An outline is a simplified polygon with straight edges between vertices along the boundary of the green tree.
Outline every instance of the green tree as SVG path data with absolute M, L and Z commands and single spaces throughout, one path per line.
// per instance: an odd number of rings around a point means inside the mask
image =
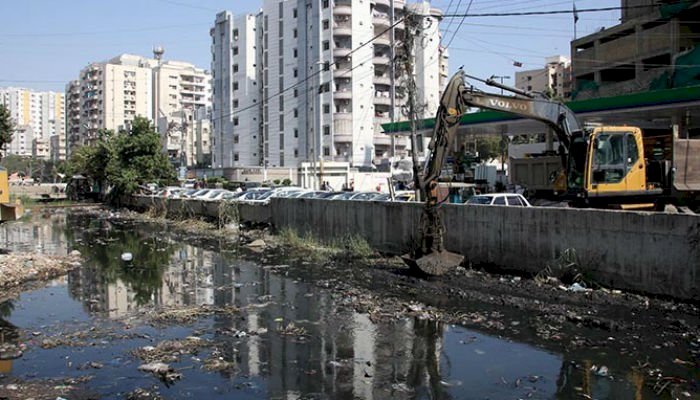
M 501 154 L 501 140 L 500 136 L 487 136 L 483 137 L 479 137 L 477 140 L 477 149 L 479 156 L 482 160 L 487 160 L 493 158 L 499 157 Z
M 131 129 L 127 131 L 122 131 L 117 134 L 107 131 L 100 132 L 99 139 L 95 145 L 82 147 L 73 153 L 66 171 L 70 174 L 81 174 L 92 179 L 99 185 L 101 192 L 108 191 L 108 200 L 117 203 L 122 196 L 134 193 L 140 185 L 148 183 L 168 184 L 176 180 L 176 172 L 166 155 L 162 151 L 160 136 L 148 120 L 142 117 L 136 117 L 132 123 Z
M 135 117 L 130 130 L 121 132 L 110 138 L 111 156 L 105 170 L 108 183 L 112 186 L 111 197 L 114 201 L 121 196 L 130 194 L 135 192 L 139 185 L 154 182 L 160 184 L 167 184 L 176 180 L 176 171 L 162 150 L 160 135 L 155 130 L 150 121 L 142 117 Z
M 4 105 L 0 103 L 0 159 L 5 150 L 7 145 L 12 141 L 14 126 L 10 113 L 9 109 Z

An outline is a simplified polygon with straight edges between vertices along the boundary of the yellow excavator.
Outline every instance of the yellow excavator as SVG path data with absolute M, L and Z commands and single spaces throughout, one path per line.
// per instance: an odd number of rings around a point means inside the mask
M 692 149 L 700 150 L 697 140 L 678 141 L 681 146 L 686 145 L 682 168 L 673 165 L 673 160 L 661 158 L 653 159 L 646 151 L 641 128 L 629 126 L 598 126 L 591 129 L 584 129 L 573 112 L 565 105 L 542 94 L 528 92 L 492 81 L 469 77 L 510 92 L 515 96 L 487 93 L 465 84 L 465 72 L 459 71 L 450 80 L 442 96 L 436 116 L 432 139 L 429 147 L 430 153 L 423 175 L 418 182 L 425 205 L 420 226 L 421 245 L 403 260 L 428 275 L 442 275 L 452 267 L 461 263 L 462 257 L 443 249 L 443 226 L 438 211 L 439 200 L 437 190 L 439 176 L 455 137 L 461 116 L 471 107 L 500 111 L 543 122 L 553 130 L 558 138 L 562 167 L 557 182 L 560 193 L 574 206 L 594 207 L 637 208 L 659 206 L 684 194 L 696 200 L 699 189 L 700 159 Z M 682 182 L 674 185 L 673 180 Z

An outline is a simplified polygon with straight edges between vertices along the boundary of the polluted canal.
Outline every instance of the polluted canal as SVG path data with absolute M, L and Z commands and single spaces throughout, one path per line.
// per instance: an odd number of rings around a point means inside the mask
M 0 350 L 0 394 L 0 398 L 70 399 L 123 398 L 350 399 L 567 399 L 571 398 L 616 399 L 697 398 L 697 366 L 679 364 L 697 362 L 695 349 L 680 351 L 672 384 L 684 383 L 673 393 L 652 380 L 644 364 L 634 368 L 621 362 L 615 351 L 562 352 L 537 340 L 520 340 L 433 319 L 430 312 L 389 315 L 370 305 L 359 306 L 351 299 L 361 292 L 345 285 L 341 291 L 328 280 L 298 272 L 314 262 L 265 255 L 223 239 L 190 235 L 163 224 L 116 218 L 107 211 L 47 210 L 35 212 L 31 219 L 0 226 L 0 246 L 8 250 L 65 256 L 76 249 L 82 255 L 81 265 L 61 278 L 28 287 L 0 303 Z M 381 304 L 381 294 L 362 295 Z M 406 303 L 409 310 L 421 310 L 418 304 Z

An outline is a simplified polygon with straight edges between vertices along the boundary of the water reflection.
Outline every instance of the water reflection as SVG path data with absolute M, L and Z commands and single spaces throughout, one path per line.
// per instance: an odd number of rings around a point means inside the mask
M 40 240 L 43 250 L 65 252 L 77 248 L 86 260 L 85 265 L 68 276 L 67 285 L 69 296 L 81 302 L 84 310 L 113 318 L 123 317 L 146 306 L 235 305 L 241 313 L 214 316 L 204 330 L 218 344 L 216 349 L 225 360 L 234 363 L 234 368 L 219 372 L 217 378 L 227 383 L 230 391 L 248 391 L 247 398 L 420 399 L 485 398 L 578 398 L 582 395 L 600 399 L 628 399 L 657 398 L 643 384 L 643 375 L 631 371 L 615 356 L 598 356 L 598 364 L 605 362 L 612 372 L 622 375 L 613 380 L 593 374 L 593 361 L 574 363 L 564 356 L 427 320 L 382 318 L 381 314 L 357 313 L 348 299 L 352 294 L 319 289 L 314 284 L 295 280 L 278 271 L 222 253 L 178 242 L 154 227 L 116 224 L 75 214 L 49 216 L 51 230 L 44 227 L 14 228 L 2 227 L 2 242 L 16 247 L 23 240 Z M 202 387 L 204 399 L 214 395 L 211 376 L 197 368 L 188 372 L 187 388 Z M 12 303 L 1 303 L 0 318 L 14 314 Z M 121 253 L 133 252 L 133 263 L 121 261 Z

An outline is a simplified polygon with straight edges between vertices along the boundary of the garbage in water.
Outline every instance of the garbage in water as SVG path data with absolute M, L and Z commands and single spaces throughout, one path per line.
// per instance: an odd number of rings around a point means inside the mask
M 133 257 L 132 253 L 128 252 L 126 252 L 121 254 L 121 260 L 127 262 L 128 262 L 132 261 Z
M 22 350 L 19 361 L 13 360 L 10 372 L 0 369 L 0 398 L 220 398 L 243 397 L 255 400 L 284 397 L 291 393 L 300 398 L 366 398 L 369 389 L 375 398 L 583 398 L 582 393 L 597 399 L 631 399 L 638 390 L 646 400 L 665 398 L 672 393 L 681 398 L 697 395 L 692 373 L 700 346 L 696 306 L 634 295 L 559 283 L 542 286 L 532 279 L 495 276 L 472 268 L 439 280 L 417 280 L 405 274 L 399 261 L 375 256 L 366 265 L 355 260 L 311 262 L 301 254 L 296 260 L 276 253 L 275 237 L 265 237 L 265 255 L 238 254 L 238 242 L 190 235 L 160 222 L 114 217 L 107 223 L 108 214 L 75 211 L 38 221 L 21 222 L 28 232 L 36 232 L 48 256 L 79 251 L 83 260 L 69 275 L 36 287 L 0 305 L 0 348 Z M 29 383 L 49 388 L 95 389 L 100 393 L 77 397 L 68 391 L 45 391 L 43 395 L 27 396 Z M 6 226 L 0 226 L 0 242 L 17 253 L 24 239 Z M 120 260 L 127 247 L 140 268 L 130 268 Z M 592 292 L 585 296 L 572 295 L 582 289 Z

